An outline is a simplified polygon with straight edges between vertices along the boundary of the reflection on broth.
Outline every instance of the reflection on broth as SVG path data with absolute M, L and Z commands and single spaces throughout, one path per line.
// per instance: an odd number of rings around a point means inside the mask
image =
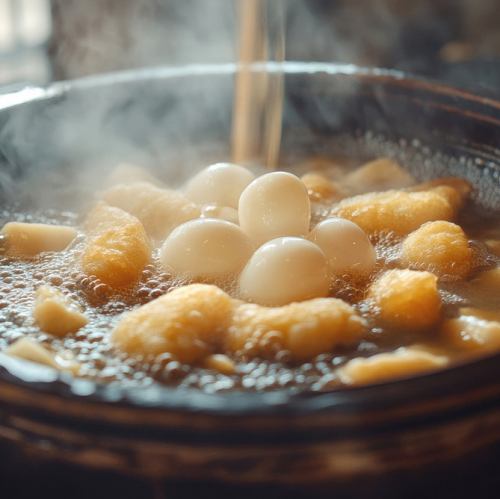
M 446 178 L 418 185 L 395 161 L 380 159 L 354 170 L 333 161 L 315 172 L 313 158 L 308 172 L 301 178 L 280 171 L 259 176 L 239 166 L 224 163 L 208 167 L 178 190 L 166 188 L 134 169 L 133 178 L 121 167 L 110 174 L 110 186 L 96 197 L 95 206 L 87 213 L 3 209 L 0 266 L 0 348 L 4 353 L 101 381 L 144 385 L 155 381 L 171 386 L 199 388 L 207 392 L 230 390 L 326 390 L 337 386 L 383 381 L 435 370 L 500 348 L 500 315 L 497 298 L 500 287 L 499 259 L 494 249 L 500 235 L 496 222 L 484 220 L 466 204 L 471 190 L 464 180 Z

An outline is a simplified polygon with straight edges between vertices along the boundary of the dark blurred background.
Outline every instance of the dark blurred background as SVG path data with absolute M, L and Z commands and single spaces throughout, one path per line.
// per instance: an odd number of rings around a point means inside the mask
M 235 25 L 238 0 L 0 0 L 0 84 L 29 82 L 44 83 L 53 79 L 62 79 L 102 72 L 153 65 L 235 61 L 236 50 Z M 500 32 L 499 23 L 500 1 L 494 0 L 270 0 L 275 3 L 282 2 L 287 9 L 287 59 L 329 61 L 396 68 L 442 80 L 488 94 L 496 94 L 500 86 Z

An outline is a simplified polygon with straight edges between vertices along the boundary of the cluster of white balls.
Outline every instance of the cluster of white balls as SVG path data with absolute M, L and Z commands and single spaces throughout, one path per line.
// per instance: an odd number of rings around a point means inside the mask
M 310 232 L 311 208 L 307 189 L 299 178 L 288 172 L 272 172 L 257 177 L 245 167 L 226 163 L 219 163 L 206 168 L 189 180 L 184 189 L 185 196 L 202 207 L 202 217 L 182 224 L 172 231 L 162 245 L 160 255 L 162 266 L 175 275 L 206 282 L 217 282 L 232 276 L 239 276 L 239 294 L 242 299 L 263 305 L 275 306 L 328 295 L 331 281 L 337 276 L 367 274 L 374 268 L 376 257 L 374 249 L 365 233 L 355 223 L 339 218 L 329 218 L 319 223 Z

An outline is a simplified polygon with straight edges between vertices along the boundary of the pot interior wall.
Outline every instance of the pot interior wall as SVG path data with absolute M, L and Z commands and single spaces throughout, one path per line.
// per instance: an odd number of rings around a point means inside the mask
M 101 183 L 105 172 L 119 162 L 137 163 L 149 166 L 170 183 L 179 184 L 195 169 L 215 161 L 230 159 L 230 130 L 233 72 L 207 69 L 206 74 L 181 72 L 171 75 L 156 72 L 84 81 L 74 85 L 54 87 L 53 96 L 0 111 L 0 164 L 5 194 L 14 192 L 8 178 L 28 180 L 31 187 L 35 181 L 38 198 L 48 188 L 52 203 L 54 191 L 73 201 L 75 183 L 95 188 Z M 500 209 L 500 151 L 496 148 L 500 134 L 500 104 L 388 73 L 363 72 L 349 74 L 333 69 L 304 74 L 290 66 L 285 74 L 286 97 L 283 130 L 282 165 L 294 164 L 311 155 L 350 157 L 356 163 L 375 156 L 386 155 L 396 157 L 420 179 L 449 175 L 464 176 L 476 186 L 475 201 L 491 213 Z

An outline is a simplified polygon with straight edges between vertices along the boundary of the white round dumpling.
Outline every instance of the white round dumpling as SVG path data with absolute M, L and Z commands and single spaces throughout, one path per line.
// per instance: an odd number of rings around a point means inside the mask
M 214 204 L 228 207 L 237 208 L 240 195 L 247 186 L 256 177 L 249 170 L 239 165 L 228 163 L 216 163 L 202 170 L 188 181 L 184 193 L 187 198 L 196 203 L 201 205 L 206 204 Z
M 286 236 L 304 236 L 309 232 L 310 216 L 310 203 L 307 189 L 301 180 L 293 174 L 285 172 L 272 172 L 258 178 L 248 185 L 241 195 L 238 210 L 240 226 L 258 245 L 275 238 Z
M 318 246 L 304 239 L 293 237 L 284 237 L 272 240 L 261 246 L 251 257 L 240 276 L 239 287 L 241 297 L 249 301 L 268 306 L 280 306 L 292 302 L 327 296 L 329 289 L 328 266 L 324 253 Z
M 329 218 L 319 223 L 311 232 L 309 239 L 320 247 L 326 255 L 330 271 L 335 275 L 342 275 L 346 274 L 357 275 L 368 275 L 373 271 L 376 261 L 376 253 L 366 233 L 356 224 L 348 220 L 340 218 Z
M 201 206 L 201 218 L 213 218 L 225 220 L 233 223 L 238 224 L 238 211 L 234 208 L 226 206 L 219 206 L 215 204 L 209 204 Z
M 163 267 L 177 276 L 181 276 L 190 279 L 199 279 L 214 281 L 233 275 L 237 275 L 251 256 L 253 248 L 250 240 L 237 225 L 223 220 L 206 218 L 193 220 L 179 226 L 173 230 L 163 244 L 160 251 L 160 260 Z

